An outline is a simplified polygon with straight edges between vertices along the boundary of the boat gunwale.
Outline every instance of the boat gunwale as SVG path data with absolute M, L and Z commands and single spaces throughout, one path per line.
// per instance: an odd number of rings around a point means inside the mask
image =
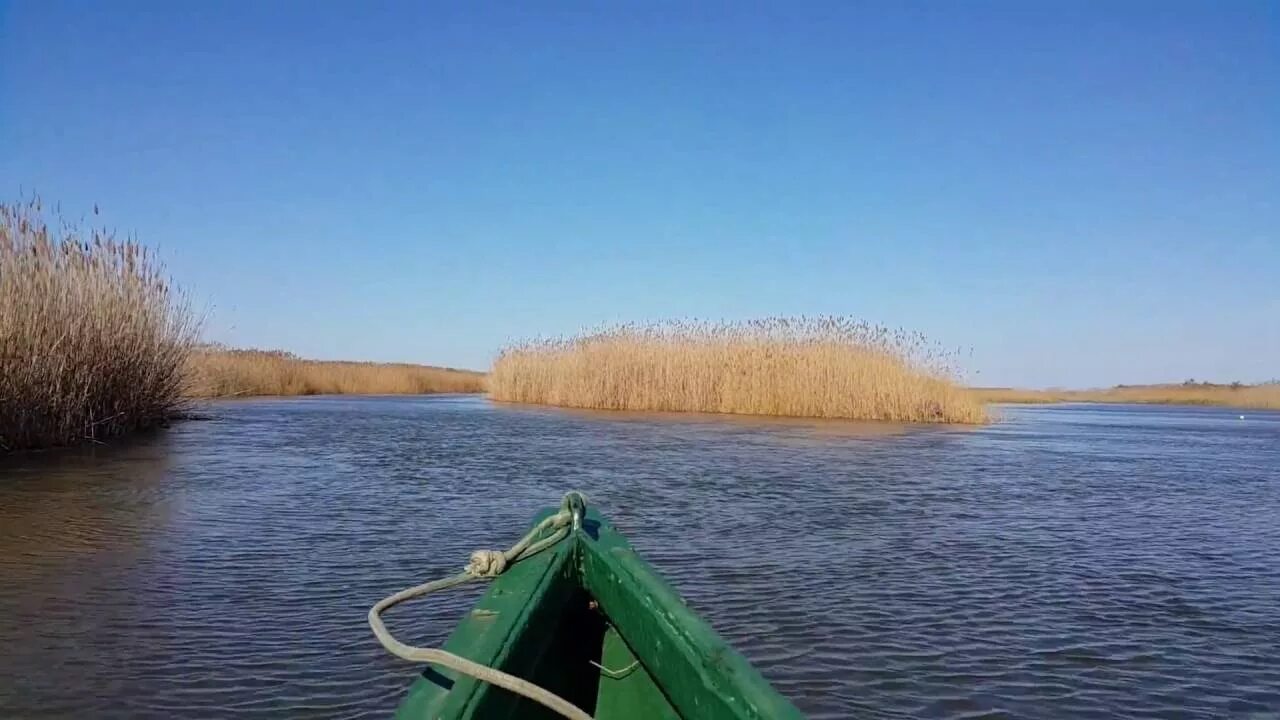
M 447 651 L 493 668 L 505 669 L 531 622 L 531 617 L 544 606 L 547 596 L 566 583 L 565 570 L 570 569 L 574 553 L 573 544 L 561 542 L 512 566 L 490 584 L 484 593 L 453 629 L 443 647 Z M 448 718 L 473 718 L 489 692 L 506 692 L 478 679 L 448 670 L 441 670 L 429 665 L 419 673 L 397 711 L 397 717 Z M 534 524 L 554 512 L 549 510 L 539 513 Z M 519 697 L 507 694 L 514 702 Z
M 678 712 L 684 717 L 714 720 L 803 720 L 803 715 L 699 615 L 690 609 L 684 598 L 635 551 L 625 537 L 596 514 L 599 525 L 598 536 L 580 540 L 578 555 L 584 587 L 597 600 L 612 624 Z

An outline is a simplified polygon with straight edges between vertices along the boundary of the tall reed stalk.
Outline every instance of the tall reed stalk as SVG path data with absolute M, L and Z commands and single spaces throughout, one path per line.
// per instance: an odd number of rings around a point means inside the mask
M 184 297 L 171 286 L 155 256 L 133 239 L 118 239 L 114 232 L 96 228 L 87 230 L 46 211 L 39 198 L 0 205 L 0 450 L 32 448 L 96 440 L 166 422 L 183 408 L 184 373 L 188 354 L 198 334 L 198 323 Z
M 674 322 L 609 327 L 570 338 L 537 339 L 502 349 L 489 375 L 490 394 L 495 400 L 602 409 L 678 411 L 921 422 L 980 423 L 987 419 L 983 405 L 956 383 L 955 356 L 926 341 L 923 336 L 840 317 L 776 318 L 737 323 Z

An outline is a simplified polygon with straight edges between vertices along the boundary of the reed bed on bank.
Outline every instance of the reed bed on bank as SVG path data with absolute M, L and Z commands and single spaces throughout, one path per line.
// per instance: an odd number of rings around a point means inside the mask
M 1022 403 L 1027 404 L 1073 402 L 1203 405 L 1253 409 L 1280 409 L 1280 383 L 1267 383 L 1258 385 L 1198 383 L 1174 384 L 1117 386 L 1112 388 L 1092 390 L 1025 390 L 1006 388 L 975 388 L 971 391 L 981 401 L 991 403 Z
M 0 450 L 15 450 L 93 441 L 166 422 L 184 408 L 183 389 L 187 357 L 198 333 L 198 324 L 182 294 L 172 288 L 155 256 L 133 239 L 120 240 L 111 230 L 82 228 L 45 209 L 39 198 L 0 205 Z
M 189 365 L 189 394 L 201 398 L 244 396 L 340 394 L 392 394 L 475 393 L 484 391 L 484 374 L 479 372 L 413 364 L 305 360 L 287 352 L 234 349 L 205 346 L 192 353 Z
M 489 376 L 489 391 L 494 400 L 599 409 L 696 412 L 917 422 L 982 423 L 988 419 L 982 403 L 956 383 L 955 356 L 926 341 L 922 336 L 839 317 L 775 318 L 737 323 L 672 322 L 608 327 L 575 337 L 532 340 L 505 348 L 496 359 Z

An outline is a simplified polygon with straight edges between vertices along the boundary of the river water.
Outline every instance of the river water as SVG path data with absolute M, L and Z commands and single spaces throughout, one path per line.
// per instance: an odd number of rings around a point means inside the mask
M 582 489 L 704 617 L 812 718 L 881 717 L 1276 717 L 1280 712 L 1280 414 L 1212 409 L 1088 405 L 1004 408 L 1002 422 L 976 430 L 816 422 L 596 413 L 496 405 L 476 397 L 274 399 L 211 404 L 205 418 L 117 446 L 8 458 L 0 470 L 0 717 L 386 717 L 416 672 L 380 650 L 364 623 L 368 605 L 396 588 L 456 571 L 472 548 L 505 547 L 521 533 L 536 508 L 554 504 L 567 489 Z M 418 644 L 441 641 L 475 596 L 475 591 L 438 598 L 396 616 L 395 627 Z

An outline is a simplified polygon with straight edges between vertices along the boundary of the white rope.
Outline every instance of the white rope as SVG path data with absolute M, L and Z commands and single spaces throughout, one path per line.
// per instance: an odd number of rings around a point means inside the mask
M 538 553 L 565 538 L 572 528 L 579 526 L 585 501 L 579 493 L 568 493 L 559 511 L 536 525 L 508 551 L 480 550 L 473 553 L 466 568 L 459 574 L 406 589 L 385 598 L 370 608 L 368 619 L 374 634 L 382 645 L 394 655 L 413 662 L 425 662 L 442 666 L 505 689 L 539 703 L 571 720 L 593 720 L 590 715 L 568 701 L 524 679 L 472 661 L 441 649 L 416 647 L 400 642 L 393 637 L 381 619 L 381 612 L 408 599 L 423 596 L 472 581 L 494 578 L 515 563 Z M 548 529 L 554 532 L 540 540 L 534 539 Z

